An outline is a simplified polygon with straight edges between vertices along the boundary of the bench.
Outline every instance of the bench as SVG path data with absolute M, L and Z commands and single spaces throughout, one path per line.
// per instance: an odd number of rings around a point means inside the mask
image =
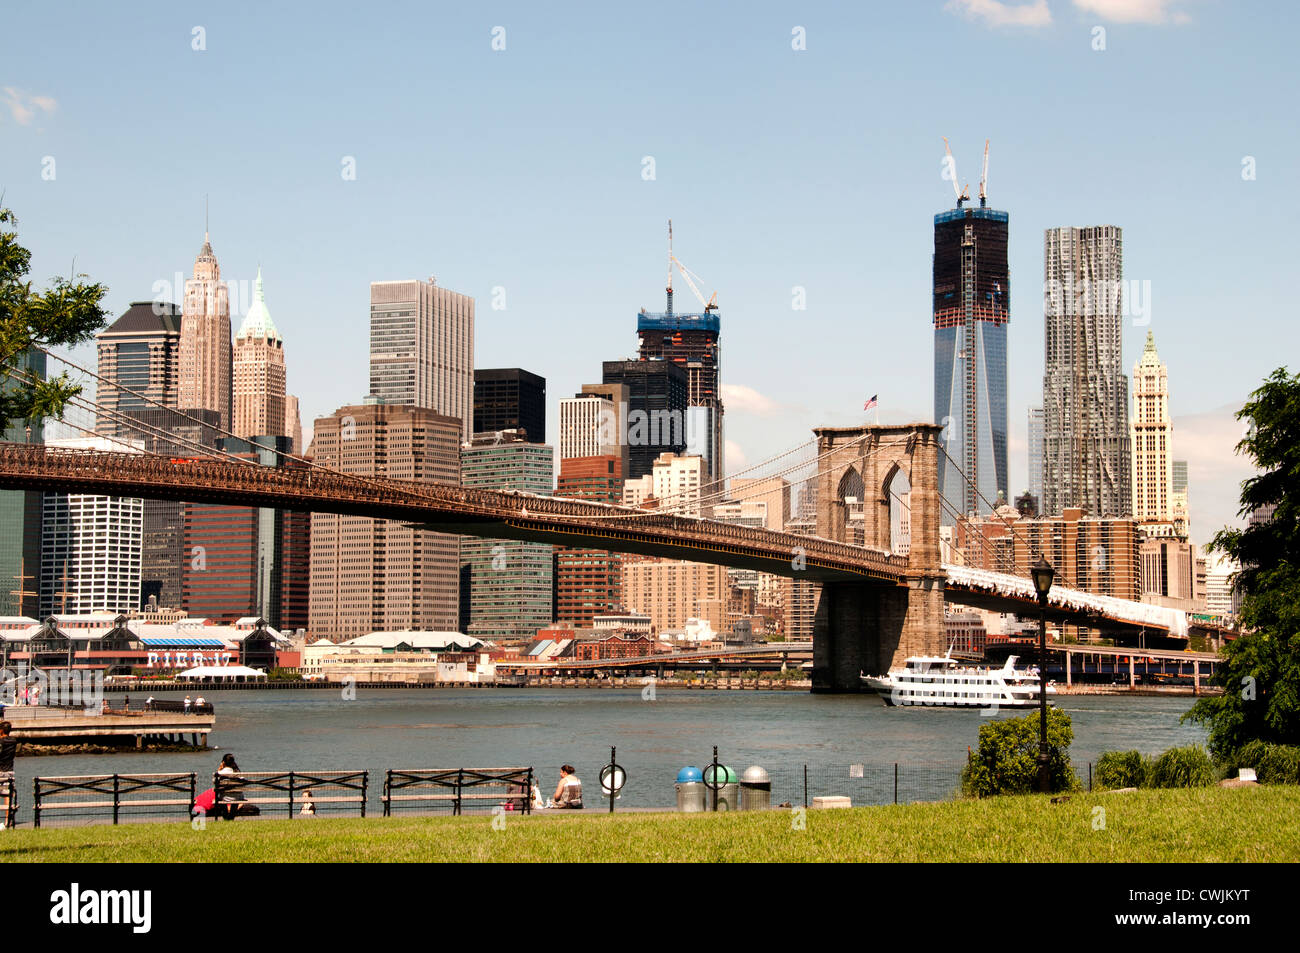
M 111 812 L 113 824 L 118 824 L 123 810 L 163 808 L 180 808 L 175 812 L 187 818 L 195 797 L 196 774 L 158 774 L 40 777 L 34 778 L 33 824 L 40 828 L 42 815 L 63 811 Z M 151 811 L 170 815 L 173 811 Z M 87 795 L 100 797 L 92 800 Z
M 531 813 L 532 803 L 533 772 L 531 767 L 515 768 L 419 769 L 390 769 L 386 775 L 381 799 L 384 816 L 391 816 L 394 805 L 444 802 L 451 805 L 453 815 L 461 815 L 466 808 L 481 804 L 508 807 L 521 813 Z
M 368 771 L 271 772 L 245 772 L 238 774 L 213 774 L 213 789 L 217 808 L 243 804 L 259 807 L 285 807 L 287 816 L 298 817 L 303 804 L 309 800 L 314 805 L 340 805 L 357 808 L 361 817 L 365 817 L 368 792 Z M 315 792 L 323 788 L 327 792 L 319 796 Z M 307 791 L 313 792 L 310 798 L 304 796 Z

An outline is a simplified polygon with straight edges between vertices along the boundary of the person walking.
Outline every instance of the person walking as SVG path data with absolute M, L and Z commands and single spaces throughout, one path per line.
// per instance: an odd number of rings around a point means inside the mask
M 12 724 L 7 719 L 0 722 L 0 788 L 3 792 L 4 807 L 0 817 L 0 829 L 6 829 L 12 826 L 13 820 L 12 814 L 16 813 L 17 807 L 14 785 L 14 764 L 16 753 L 17 741 L 11 737 Z
M 145 702 L 145 711 L 152 711 L 154 702 L 153 696 L 149 695 Z
M 184 714 L 189 714 L 192 704 L 192 700 L 190 696 L 186 695 L 183 701 L 183 710 Z

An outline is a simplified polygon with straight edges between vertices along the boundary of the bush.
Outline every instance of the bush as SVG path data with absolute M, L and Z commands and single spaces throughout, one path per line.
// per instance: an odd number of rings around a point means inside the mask
M 1155 788 L 1178 788 L 1208 786 L 1216 782 L 1216 772 L 1205 749 L 1198 745 L 1179 748 L 1172 748 L 1157 757 L 1151 764 L 1149 774 L 1149 786 Z
M 1135 787 L 1145 787 L 1148 783 L 1149 763 L 1136 749 L 1124 752 L 1112 751 L 1103 753 L 1097 761 L 1094 774 L 1094 785 L 1102 790 Z
M 1036 791 L 1039 732 L 1039 714 L 1035 713 L 1023 717 L 990 721 L 979 728 L 979 750 L 970 754 L 962 775 L 962 791 L 969 797 L 984 797 L 1003 794 L 1024 794 Z M 1049 746 L 1050 787 L 1052 792 L 1078 790 L 1081 786 L 1069 761 L 1068 750 L 1074 736 L 1070 717 L 1057 709 L 1048 709 L 1047 738 Z
M 1256 740 L 1249 742 L 1220 762 L 1227 775 L 1234 778 L 1241 767 L 1255 768 L 1258 782 L 1268 784 L 1300 784 L 1300 747 L 1271 744 Z

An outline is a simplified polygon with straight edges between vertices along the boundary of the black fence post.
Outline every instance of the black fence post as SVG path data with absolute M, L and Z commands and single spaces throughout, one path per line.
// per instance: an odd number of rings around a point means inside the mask
M 803 766 L 803 778 L 804 808 L 807 809 L 809 805 L 808 772 L 808 767 L 806 763 Z
M 117 825 L 119 821 L 120 793 L 120 776 L 114 772 L 113 776 L 113 824 Z
M 368 794 L 368 769 L 362 772 L 362 784 L 361 789 L 362 793 L 361 804 L 361 819 L 366 817 Z
M 294 817 L 294 800 L 295 778 L 295 773 L 291 770 L 288 775 L 288 812 L 291 819 Z
M 386 773 L 381 797 L 382 807 L 382 816 L 387 817 L 391 816 L 391 806 L 390 799 L 391 795 L 392 769 L 388 769 Z
M 1089 785 L 1088 789 L 1091 793 L 1093 789 L 1093 773 L 1092 762 L 1088 762 L 1088 771 Z
M 33 778 L 33 799 L 34 821 L 34 827 L 39 828 L 40 824 L 41 801 L 40 782 L 40 778 Z M 10 785 L 10 793 L 13 794 L 13 783 L 11 780 Z
M 896 806 L 898 802 L 898 791 L 899 769 L 898 763 L 894 762 L 894 795 L 893 802 Z
M 197 793 L 196 789 L 197 785 L 195 772 L 190 772 L 189 776 L 190 788 L 189 792 L 190 798 L 190 805 L 186 810 L 187 816 L 192 816 L 193 807 L 197 798 Z

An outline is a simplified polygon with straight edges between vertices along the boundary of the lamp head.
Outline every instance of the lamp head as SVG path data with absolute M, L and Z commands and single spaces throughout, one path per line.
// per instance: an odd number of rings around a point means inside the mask
M 1045 601 L 1053 583 L 1054 575 L 1054 569 L 1041 554 L 1039 558 L 1031 569 L 1031 576 L 1040 601 Z

